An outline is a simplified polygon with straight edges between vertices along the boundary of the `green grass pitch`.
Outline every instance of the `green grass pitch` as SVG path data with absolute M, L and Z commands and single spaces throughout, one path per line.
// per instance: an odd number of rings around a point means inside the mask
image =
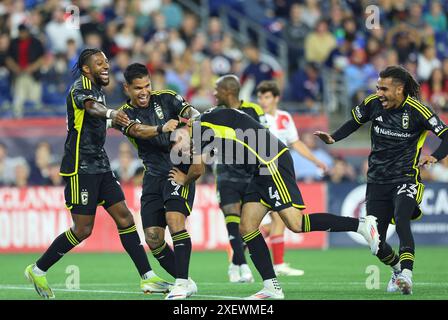
M 369 300 L 448 299 L 448 247 L 417 247 L 414 275 L 414 295 L 405 297 L 398 293 L 386 293 L 385 288 L 390 276 L 390 271 L 371 255 L 368 249 L 357 249 L 301 250 L 286 250 L 286 261 L 305 270 L 305 275 L 300 277 L 279 277 L 286 299 L 312 300 L 354 300 L 358 299 Z M 139 300 L 164 299 L 162 294 L 145 295 L 139 292 L 139 278 L 129 257 L 125 253 L 78 254 L 74 253 L 67 255 L 49 271 L 47 277 L 54 290 L 57 299 L 65 300 L 70 299 L 128 299 Z M 261 289 L 261 279 L 253 266 L 251 267 L 256 277 L 256 282 L 252 284 L 232 284 L 228 282 L 227 273 L 228 261 L 226 252 L 193 252 L 190 267 L 190 275 L 197 282 L 199 293 L 190 299 L 205 299 L 236 300 L 250 295 Z M 0 299 L 40 299 L 32 287 L 25 279 L 23 273 L 26 266 L 35 261 L 39 254 L 0 254 Z M 73 265 L 79 268 L 80 289 L 67 289 L 66 282 L 73 275 L 65 272 Z M 373 274 L 365 273 L 369 266 L 377 266 L 379 270 L 379 289 L 366 289 L 366 282 L 373 284 L 367 278 Z M 150 260 L 154 270 L 165 279 L 171 279 L 151 256 Z

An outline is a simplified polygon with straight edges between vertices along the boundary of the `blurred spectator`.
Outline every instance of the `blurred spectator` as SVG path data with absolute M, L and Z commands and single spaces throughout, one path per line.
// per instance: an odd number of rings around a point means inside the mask
M 304 71 L 300 70 L 298 71 L 292 76 L 291 83 L 292 90 L 291 91 L 291 98 L 296 101 L 304 105 L 306 111 L 315 112 L 320 112 L 322 107 L 321 103 L 323 98 L 323 80 L 319 73 L 319 67 L 314 63 L 308 63 L 305 67 Z
M 51 145 L 47 142 L 39 142 L 36 147 L 34 153 L 34 157 L 30 162 L 29 183 L 31 185 L 44 185 L 48 183 L 49 175 L 49 169 L 52 158 Z
M 423 45 L 421 52 L 418 57 L 418 61 L 417 74 L 419 80 L 424 81 L 428 80 L 433 70 L 441 67 L 441 61 L 437 58 L 436 54 L 436 50 L 434 46 L 430 45 Z
M 211 61 L 211 66 L 212 70 L 216 75 L 221 76 L 232 73 L 233 69 L 233 60 L 223 52 L 223 42 L 221 38 L 216 37 L 210 40 L 210 45 L 209 54 Z
M 302 17 L 305 24 L 311 29 L 312 29 L 320 22 L 318 22 L 322 15 L 322 13 L 319 7 L 318 2 L 320 0 L 306 0 L 305 2 L 305 6 L 303 10 Z
M 70 24 L 65 22 L 65 11 L 63 8 L 59 8 L 53 12 L 53 16 L 51 21 L 46 25 L 45 30 L 46 35 L 48 39 L 49 51 L 54 54 L 61 53 L 66 53 L 67 49 L 67 41 L 72 38 L 75 42 L 77 47 L 80 48 L 83 42 L 80 30 L 75 28 Z
M 300 155 L 296 152 L 292 150 L 291 154 L 293 158 L 296 177 L 297 180 L 302 181 L 310 182 L 311 181 L 319 181 L 323 179 L 323 172 L 310 161 Z M 327 165 L 330 169 L 333 165 L 333 160 L 329 153 L 325 150 L 321 148 L 317 145 L 316 139 L 312 133 L 306 132 L 301 135 L 300 138 L 305 145 L 310 149 L 315 157 L 320 161 Z
M 433 165 L 428 169 L 433 180 L 437 182 L 443 182 L 447 183 L 448 181 L 448 157 L 445 157 L 445 158 L 441 160 Z
M 190 46 L 198 30 L 198 21 L 197 16 L 191 13 L 186 13 L 182 22 L 182 24 L 179 32 L 181 37 L 188 46 Z
M 0 186 L 8 186 L 14 184 L 15 178 L 15 168 L 17 161 L 18 160 L 7 156 L 9 155 L 8 154 L 7 146 L 1 142 L 0 143 Z
M 356 173 L 352 165 L 351 165 L 344 159 L 340 157 L 339 157 L 334 160 L 334 164 L 332 169 L 330 169 L 329 173 L 325 178 L 328 182 L 335 183 L 354 182 L 356 179 Z
M 182 22 L 183 18 L 183 12 L 179 4 L 175 3 L 171 0 L 162 0 L 162 5 L 160 9 L 160 11 L 164 16 L 166 21 L 166 25 L 168 29 L 177 28 L 175 29 L 179 28 Z
M 437 68 L 433 70 L 429 79 L 421 84 L 421 94 L 422 100 L 426 103 L 430 105 L 435 109 L 443 108 L 448 111 L 448 78 L 444 76 L 443 72 L 441 68 Z
M 48 177 L 47 182 L 46 184 L 50 186 L 60 186 L 64 185 L 63 177 L 59 174 L 60 170 L 60 167 L 61 163 L 54 159 L 50 161 L 48 169 Z
M 192 76 L 191 81 L 191 86 L 186 96 L 186 100 L 198 110 L 202 112 L 208 109 L 216 103 L 215 98 L 213 94 L 214 89 L 214 85 L 218 77 L 214 74 L 211 65 L 210 59 L 205 58 L 200 65 L 198 64 Z
M 328 57 L 330 53 L 336 45 L 336 39 L 328 29 L 328 23 L 324 20 L 320 20 L 316 25 L 315 30 L 307 35 L 305 42 L 305 57 L 308 62 L 315 62 L 320 64 L 324 62 Z
M 131 183 L 135 173 L 137 169 L 141 166 L 141 162 L 135 158 L 131 147 L 128 142 L 122 142 L 119 146 L 118 158 L 111 162 L 111 168 L 118 180 L 122 183 Z
M 136 38 L 135 31 L 135 19 L 132 15 L 127 15 L 124 19 L 124 23 L 120 26 L 118 28 L 118 33 L 115 35 L 114 40 L 118 48 L 125 50 L 131 50 Z
M 171 54 L 175 56 L 179 56 L 183 54 L 184 53 L 186 49 L 186 45 L 182 38 L 180 36 L 179 32 L 175 29 L 171 29 L 169 32 L 168 40 L 168 44 Z
M 446 14 L 443 10 L 443 8 L 440 2 L 436 0 L 432 0 L 434 1 L 430 1 L 431 5 L 430 8 L 430 12 L 426 13 L 424 16 L 424 20 L 430 25 L 431 25 L 435 32 L 447 32 L 447 19 Z
M 41 42 L 36 38 L 31 35 L 27 27 L 23 24 L 19 26 L 19 37 L 12 40 L 6 60 L 6 64 L 14 76 L 13 93 L 13 103 L 14 115 L 17 117 L 23 117 L 24 105 L 26 101 L 30 101 L 34 103 L 36 108 L 40 108 L 41 94 L 40 69 L 43 63 L 44 49 Z
M 363 184 L 367 183 L 367 174 L 369 166 L 368 161 L 368 159 L 366 159 L 362 162 L 357 179 L 357 182 Z
M 152 90 L 158 90 L 171 89 L 166 83 L 166 79 L 165 72 L 163 69 L 156 69 L 155 71 L 151 73 L 151 82 Z
M 351 99 L 360 91 L 363 93 L 360 95 L 367 95 L 368 90 L 374 88 L 369 88 L 370 79 L 374 78 L 375 86 L 378 74 L 372 64 L 368 63 L 367 59 L 367 55 L 363 49 L 357 49 L 353 51 L 351 58 L 351 63 L 346 67 L 345 72 L 345 77 L 348 94 Z
M 30 173 L 30 169 L 28 163 L 22 157 L 22 159 L 18 161 L 14 168 L 15 176 L 14 186 L 20 188 L 24 188 L 28 186 L 28 182 Z
M 389 30 L 386 37 L 386 44 L 389 48 L 393 49 L 397 52 L 398 56 L 398 62 L 403 65 L 408 59 L 412 58 L 411 56 L 417 54 L 417 50 L 420 46 L 421 41 L 419 33 L 414 29 L 409 27 L 406 23 L 403 22 L 398 24 Z
M 419 31 L 423 30 L 425 26 L 425 22 L 422 18 L 422 13 L 423 11 L 421 3 L 415 2 L 414 2 L 410 4 L 409 12 L 409 16 L 406 21 L 407 24 L 411 27 L 418 31 Z
M 252 97 L 256 95 L 256 87 L 261 81 L 268 80 L 276 80 L 282 92 L 284 85 L 284 74 L 282 69 L 280 65 L 272 56 L 266 55 L 261 53 L 259 49 L 255 44 L 249 43 L 244 48 L 244 54 L 248 61 L 247 65 L 244 69 L 241 76 L 241 81 L 243 85 L 247 84 L 252 81 L 251 86 L 252 88 L 251 93 Z
M 166 81 L 168 86 L 181 95 L 185 96 L 188 90 L 191 79 L 191 72 L 190 68 L 193 66 L 191 53 L 187 51 L 181 56 L 177 56 L 173 57 L 172 67 L 167 69 L 166 74 Z
M 1 33 L 0 36 L 0 110 L 5 109 L 9 109 L 11 100 L 10 83 L 11 79 L 10 78 L 10 73 L 6 65 L 6 61 L 8 54 L 9 42 L 10 44 L 9 36 L 5 33 Z

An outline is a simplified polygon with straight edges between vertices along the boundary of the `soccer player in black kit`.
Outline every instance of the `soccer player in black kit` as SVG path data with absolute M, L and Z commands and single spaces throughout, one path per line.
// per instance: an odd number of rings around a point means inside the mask
M 34 286 L 38 294 L 45 298 L 55 298 L 54 294 L 47 282 L 46 271 L 67 253 L 90 235 L 93 229 L 97 205 L 102 205 L 115 221 L 122 244 L 134 263 L 141 277 L 141 289 L 145 292 L 167 292 L 170 288 L 170 284 L 160 278 L 152 271 L 147 257 L 138 235 L 132 214 L 126 206 L 123 191 L 111 170 L 108 157 L 103 147 L 105 142 L 106 134 L 106 119 L 110 119 L 118 125 L 128 126 L 130 121 L 127 115 L 122 111 L 107 109 L 102 87 L 109 84 L 109 61 L 100 49 L 85 49 L 80 54 L 77 65 L 80 75 L 70 89 L 67 99 L 67 120 L 68 130 L 60 172 L 66 182 L 65 191 L 66 207 L 70 210 L 74 225 L 56 238 L 47 250 L 35 263 L 28 266 L 25 270 L 25 275 Z
M 160 263 L 163 268 L 176 279 L 174 286 L 165 299 L 184 299 L 197 292 L 196 284 L 188 277 L 190 256 L 192 247 L 191 240 L 185 224 L 193 206 L 195 191 L 195 180 L 202 174 L 204 167 L 200 165 L 173 163 L 170 156 L 172 142 L 170 132 L 175 130 L 181 121 L 199 113 L 186 102 L 183 97 L 170 90 L 152 91 L 149 73 L 145 66 L 136 62 L 128 66 L 124 73 L 125 81 L 125 90 L 130 99 L 119 109 L 124 111 L 132 122 L 126 126 L 117 126 L 130 140 L 137 149 L 139 157 L 143 160 L 145 171 L 141 201 L 141 215 L 146 241 L 151 250 L 153 255 Z M 168 226 L 173 242 L 174 251 L 164 241 L 165 229 Z M 184 179 L 188 173 L 192 179 Z
M 247 299 L 284 299 L 284 293 L 277 280 L 268 248 L 264 239 L 258 228 L 263 218 L 269 210 L 277 211 L 287 227 L 294 232 L 328 231 L 333 232 L 351 231 L 360 233 L 368 242 L 372 253 L 376 254 L 379 244 L 379 240 L 375 217 L 369 216 L 359 219 L 337 216 L 325 213 L 315 214 L 303 214 L 299 208 L 304 205 L 300 191 L 296 183 L 292 158 L 287 147 L 280 141 L 264 126 L 245 113 L 237 109 L 217 107 L 202 114 L 198 121 L 194 121 L 190 132 L 193 142 L 194 161 L 209 163 L 215 157 L 222 163 L 246 165 L 246 172 L 254 172 L 243 197 L 241 218 L 239 230 L 248 247 L 252 261 L 263 279 L 264 288 Z M 189 151 L 190 140 L 186 139 L 175 144 L 174 150 Z
M 343 139 L 355 131 L 365 123 L 371 120 L 371 152 L 369 156 L 369 167 L 367 175 L 366 208 L 367 214 L 377 217 L 381 243 L 377 256 L 384 264 L 391 266 L 393 270 L 392 275 L 387 287 L 388 292 L 400 291 L 404 294 L 412 294 L 412 273 L 414 261 L 415 247 L 410 225 L 411 220 L 419 218 L 422 214 L 419 205 L 423 196 L 424 186 L 421 181 L 419 168 L 424 165 L 430 165 L 444 158 L 448 153 L 448 128 L 431 109 L 418 101 L 419 93 L 419 84 L 407 70 L 400 66 L 390 66 L 379 73 L 376 93 L 369 96 L 359 105 L 352 109 L 352 118 L 332 134 L 319 131 L 314 133 L 329 145 Z M 440 145 L 431 155 L 424 156 L 419 160 L 422 148 L 429 129 L 443 141 Z M 400 241 L 398 256 L 386 241 L 386 235 L 389 223 L 395 223 L 397 233 Z

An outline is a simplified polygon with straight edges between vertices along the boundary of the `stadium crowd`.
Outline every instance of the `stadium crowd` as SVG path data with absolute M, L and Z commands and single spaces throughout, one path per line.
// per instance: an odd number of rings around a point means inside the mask
M 421 0 L 389 0 L 367 1 L 335 0 L 328 1 L 310 0 L 208 0 L 210 15 L 205 29 L 199 16 L 174 0 L 83 0 L 75 1 L 53 0 L 4 0 L 0 5 L 0 118 L 64 116 L 66 111 L 65 102 L 67 91 L 73 80 L 71 72 L 80 51 L 86 47 L 97 47 L 103 50 L 111 61 L 110 84 L 105 88 L 109 106 L 116 107 L 126 100 L 123 90 L 123 70 L 132 62 L 142 62 L 150 69 L 153 89 L 172 89 L 184 96 L 190 103 L 202 111 L 215 104 L 212 87 L 219 76 L 229 73 L 237 74 L 249 93 L 262 80 L 275 79 L 282 89 L 282 100 L 291 112 L 329 113 L 324 96 L 329 87 L 335 96 L 345 95 L 349 108 L 374 91 L 379 70 L 388 65 L 401 64 L 411 71 L 421 83 L 422 102 L 428 104 L 438 112 L 448 111 L 448 2 Z M 0 185 L 60 185 L 62 181 L 58 175 L 60 150 L 52 150 L 48 143 L 42 142 L 37 145 L 33 154 L 11 159 L 5 143 L 0 143 Z M 240 44 L 218 16 L 220 6 L 229 6 L 288 44 L 289 70 L 285 70 L 269 51 L 262 50 L 250 41 Z M 366 163 L 356 166 L 339 157 L 334 157 L 307 132 L 300 137 L 317 157 L 332 168 L 325 177 L 308 161 L 294 154 L 298 181 L 326 180 L 336 183 L 347 181 L 365 182 Z M 123 143 L 112 166 L 123 182 L 139 183 L 142 171 L 140 164 L 129 146 Z M 448 181 L 448 159 L 423 172 L 425 181 Z M 379 5 L 379 28 L 367 29 L 365 8 L 372 4 Z M 66 12 L 71 4 L 79 8 L 79 30 L 67 21 L 73 18 Z

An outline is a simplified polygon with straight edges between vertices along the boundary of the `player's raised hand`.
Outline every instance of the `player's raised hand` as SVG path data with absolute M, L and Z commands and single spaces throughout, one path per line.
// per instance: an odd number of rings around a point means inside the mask
M 320 161 L 319 160 L 316 164 L 317 167 L 322 170 L 322 176 L 326 175 L 327 174 L 329 170 L 326 164 Z
M 170 171 L 168 180 L 176 182 L 178 184 L 183 186 L 185 183 L 187 175 L 184 173 L 182 171 L 175 167 L 173 167 Z
M 315 131 L 313 134 L 318 137 L 327 144 L 331 144 L 335 143 L 335 141 L 331 136 L 331 135 L 326 132 L 320 131 Z
M 120 110 L 115 110 L 111 112 L 112 125 L 122 126 L 123 127 L 127 127 L 131 122 L 127 115 L 124 111 Z
M 424 167 L 428 168 L 433 164 L 437 162 L 437 159 L 434 157 L 430 155 L 426 155 L 421 158 L 418 165 L 419 167 L 426 166 Z
M 163 125 L 162 132 L 166 133 L 167 132 L 173 132 L 177 127 L 179 123 L 179 121 L 174 119 L 170 119 L 168 122 Z

